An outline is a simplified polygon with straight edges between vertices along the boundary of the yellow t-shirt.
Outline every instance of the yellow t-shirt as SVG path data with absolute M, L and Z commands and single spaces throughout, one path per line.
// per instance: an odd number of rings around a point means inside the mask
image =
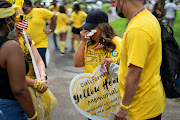
M 130 108 L 128 113 L 127 118 L 134 120 L 141 120 L 153 118 L 162 113 L 166 105 L 165 94 L 161 80 L 160 72 L 160 68 L 162 59 L 162 52 L 161 35 L 161 31 L 160 26 L 157 20 L 151 13 L 146 10 L 144 10 L 133 18 L 131 20 L 129 23 L 125 33 L 123 37 L 120 53 L 120 65 L 118 77 L 119 81 L 121 98 L 122 97 L 123 97 L 125 90 L 125 79 L 127 74 L 128 68 L 129 65 L 132 64 L 139 67 L 143 69 L 142 71 L 139 85 L 134 97 L 130 105 Z
M 49 7 L 49 10 L 52 11 L 57 11 L 58 13 L 59 9 L 59 5 L 57 3 L 56 6 L 52 5 Z
M 87 47 L 88 46 L 86 46 L 84 54 L 85 63 L 84 68 L 84 73 L 92 73 L 100 64 L 101 66 L 101 63 L 103 59 L 104 58 L 108 57 L 108 58 L 112 57 L 110 58 L 116 58 L 114 59 L 120 60 L 120 55 L 119 50 L 120 52 L 120 47 L 122 39 L 120 37 L 116 36 L 111 40 L 116 44 L 116 49 L 112 52 L 107 52 L 103 49 L 92 49 L 99 43 L 97 42 L 95 43 Z
M 57 23 L 56 28 L 60 28 L 65 25 L 67 25 L 68 21 L 69 23 L 68 17 L 65 13 L 61 13 L 59 11 L 57 14 L 57 18 L 56 25 Z
M 32 63 L 32 61 L 29 50 L 28 49 L 27 44 L 24 45 L 24 40 L 21 36 L 19 39 L 20 46 L 23 53 L 23 55 L 26 59 L 28 61 L 29 67 L 29 71 L 27 75 L 25 75 L 31 78 L 35 79 L 35 75 L 34 70 Z M 32 48 L 35 44 L 34 40 L 33 42 L 32 40 L 31 48 L 32 50 Z
M 46 20 L 50 20 L 53 17 L 54 13 L 48 10 L 41 8 L 33 8 L 26 16 L 26 18 L 28 22 L 28 27 L 26 31 L 26 32 L 30 34 L 35 43 L 36 48 L 47 48 L 48 44 L 48 39 L 47 35 L 42 31 L 45 30 L 46 30 Z
M 76 28 L 80 28 L 83 24 L 83 22 L 87 16 L 87 14 L 83 11 L 79 11 L 77 15 L 75 11 L 73 11 L 71 15 L 71 21 L 73 22 L 72 25 L 72 26 Z

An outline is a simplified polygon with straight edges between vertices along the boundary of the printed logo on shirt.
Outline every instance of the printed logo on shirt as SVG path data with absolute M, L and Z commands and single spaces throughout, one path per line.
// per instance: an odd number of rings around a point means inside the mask
M 115 49 L 112 53 L 113 58 L 114 57 L 117 57 L 118 55 L 118 53 Z

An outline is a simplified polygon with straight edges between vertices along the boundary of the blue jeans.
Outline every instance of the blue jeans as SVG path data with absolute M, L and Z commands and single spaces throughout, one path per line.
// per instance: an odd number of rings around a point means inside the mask
M 46 49 L 48 48 L 37 48 L 38 51 L 44 63 L 46 68 L 47 68 L 46 61 L 46 55 L 45 57 L 46 53 Z
M 56 34 L 54 32 L 53 35 L 53 39 L 56 50 L 59 50 L 59 48 L 57 44 L 56 38 Z
M 19 105 L 19 104 L 16 100 L 0 99 L 0 120 L 29 120 L 29 119 Z

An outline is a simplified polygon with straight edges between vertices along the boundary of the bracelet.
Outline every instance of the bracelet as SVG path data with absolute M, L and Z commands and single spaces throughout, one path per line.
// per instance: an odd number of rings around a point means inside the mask
M 41 77 L 43 77 L 43 75 L 46 79 L 47 81 L 47 75 L 46 74 L 42 74 Z
M 36 78 L 35 81 L 33 85 L 33 88 L 37 89 L 39 84 L 39 82 Z
M 113 57 L 112 60 L 113 58 L 113 63 L 120 65 L 119 64 L 119 60 Z
M 125 110 L 129 110 L 130 107 L 128 106 L 123 105 L 121 101 L 120 106 L 121 108 Z
M 38 91 L 41 91 L 43 88 L 43 83 L 42 81 L 39 87 L 38 86 Z
M 33 120 L 37 117 L 37 112 L 35 112 L 34 116 L 28 119 Z

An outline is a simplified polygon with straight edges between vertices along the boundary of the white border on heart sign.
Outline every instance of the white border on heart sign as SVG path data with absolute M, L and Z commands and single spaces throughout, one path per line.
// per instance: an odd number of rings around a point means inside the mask
M 70 88 L 69 88 L 71 100 L 76 109 L 82 114 L 88 118 L 95 120 L 109 120 L 109 118 L 105 117 L 104 117 L 93 115 L 87 112 L 82 109 L 77 105 L 75 99 L 74 101 L 73 91 L 73 87 L 75 83 L 79 80 L 84 77 L 84 78 L 87 77 L 85 78 L 89 77 L 93 77 L 95 74 L 95 73 L 99 72 L 99 67 L 100 67 L 102 66 L 98 66 L 94 71 L 92 74 L 88 73 L 86 73 L 80 74 L 74 77 L 70 84 Z M 109 70 L 109 74 L 112 76 L 118 77 L 118 72 L 119 66 L 116 64 L 112 63 L 111 65 L 110 63 Z M 121 101 L 120 98 L 120 94 L 119 96 L 115 96 L 116 98 L 118 97 L 117 102 L 116 100 L 116 105 L 118 106 L 114 106 L 116 107 L 116 110 L 119 106 Z M 112 88 L 111 91 L 113 88 L 114 87 L 115 87 L 114 85 Z M 101 103 L 103 102 L 101 99 Z M 116 111 L 112 111 L 110 112 L 114 112 Z M 115 83 L 117 84 L 119 83 Z M 115 85 L 117 86 L 119 85 Z M 77 90 L 76 88 L 75 90 Z M 81 102 L 81 99 L 80 100 Z M 117 104 L 118 102 L 118 105 Z

